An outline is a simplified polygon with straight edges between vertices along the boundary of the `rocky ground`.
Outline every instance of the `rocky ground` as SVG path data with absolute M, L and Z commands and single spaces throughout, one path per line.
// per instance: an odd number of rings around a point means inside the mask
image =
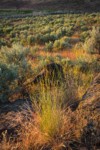
M 99 145 L 100 147 L 100 72 L 94 79 L 89 88 L 83 97 L 75 111 L 79 110 L 80 108 L 83 113 L 83 117 L 88 118 L 88 123 L 84 130 L 82 137 L 82 140 L 84 144 L 89 150 L 92 149 L 90 145 L 94 142 L 100 149 Z M 5 104 L 0 104 L 0 140 L 2 140 L 2 133 L 8 132 L 7 133 L 7 135 L 8 137 L 12 135 L 12 137 L 16 137 L 18 136 L 18 132 L 16 132 L 20 129 L 21 125 L 22 124 L 26 122 L 32 117 L 31 115 L 32 113 L 30 112 L 34 112 L 30 98 L 29 97 L 26 99 L 17 99 L 17 100 L 13 102 L 9 102 Z M 53 70 L 57 69 L 54 67 L 57 66 L 61 68 L 59 65 L 55 64 L 49 64 L 47 67 L 47 68 L 50 72 L 53 68 Z M 43 73 L 35 78 L 36 83 L 40 82 L 40 81 L 43 77 L 45 74 L 46 69 Z M 87 140 L 84 140 L 84 136 L 85 138 Z M 89 113 L 85 113 L 86 112 L 87 112 Z M 88 116 L 86 115 L 88 114 Z

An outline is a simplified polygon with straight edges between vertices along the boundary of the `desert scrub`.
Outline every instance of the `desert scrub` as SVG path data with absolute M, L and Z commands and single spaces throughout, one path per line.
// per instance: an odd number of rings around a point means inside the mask
M 39 45 L 35 44 L 34 46 L 30 48 L 30 55 L 34 57 L 36 55 L 36 51 L 37 53 L 39 50 Z
M 14 46 L 10 49 L 6 47 L 3 47 L 0 52 L 0 101 L 7 101 L 9 99 L 10 95 L 21 90 L 23 86 L 23 84 L 26 80 L 30 76 L 32 72 L 30 64 L 28 63 L 27 56 L 29 54 L 29 50 L 30 49 L 24 48 L 20 45 L 12 45 Z
M 58 37 L 55 32 L 51 32 L 50 35 L 50 40 L 53 42 L 58 39 Z
M 46 26 L 42 31 L 43 34 L 50 33 L 51 31 L 51 30 L 50 26 Z
M 81 38 L 80 36 L 81 40 L 81 41 L 85 42 L 86 40 L 89 36 L 89 31 L 85 31 L 81 33 Z
M 46 43 L 45 46 L 45 51 L 50 51 L 51 52 L 53 48 L 53 42 L 48 42 L 50 43 Z
M 80 71 L 81 72 L 85 73 L 89 71 L 90 67 L 89 69 L 89 62 L 87 61 L 83 58 L 84 59 L 80 58 L 79 58 L 76 63 L 76 64 Z
M 53 43 L 54 51 L 66 49 L 64 48 L 71 48 L 70 39 L 65 37 L 62 38 L 58 40 L 55 40 L 54 45 Z
M 10 26 L 3 28 L 4 35 L 5 34 L 6 34 L 10 33 L 13 29 L 13 27 L 8 27 Z
M 7 42 L 3 39 L 0 39 L 0 49 L 2 46 L 6 46 Z
M 94 72 L 99 73 L 100 71 L 100 62 L 96 59 L 94 59 L 91 63 L 90 67 L 91 65 L 91 70 Z
M 90 31 L 90 38 L 86 39 L 85 43 L 84 43 L 83 47 L 88 53 L 92 54 L 96 53 L 100 54 L 100 28 L 98 27 L 93 27 L 92 31 Z
M 27 37 L 27 41 L 29 45 L 31 45 L 35 43 L 35 37 L 31 35 Z
M 59 15 L 49 16 L 44 16 L 40 17 L 40 16 L 32 18 L 28 18 L 18 19 L 20 18 L 14 19 L 9 19 L 11 20 L 6 19 L 2 19 L 1 24 L 0 22 L 0 27 L 1 33 L 0 31 L 1 37 L 3 34 L 3 38 L 6 39 L 7 39 L 9 34 L 10 34 L 10 39 L 13 38 L 15 38 L 10 44 L 11 45 L 14 43 L 12 42 L 16 42 L 16 36 L 18 39 L 17 41 L 22 41 L 22 43 L 26 45 L 30 45 L 35 43 L 40 44 L 44 44 L 50 42 L 54 42 L 55 40 L 59 40 L 65 36 L 71 37 L 69 36 L 71 36 L 77 31 L 79 35 L 84 31 L 90 30 L 93 26 L 97 27 L 99 23 L 99 13 L 94 13 L 96 14 L 80 14 L 82 15 L 76 14 L 71 15 L 73 14 Z M 82 37 L 82 41 L 84 41 L 87 36 L 87 34 L 83 34 Z M 31 40 L 30 36 L 34 36 L 34 41 L 33 39 Z M 27 34 L 27 37 L 24 35 Z M 17 33 L 17 35 L 14 34 Z M 12 21 L 12 25 L 11 23 Z
M 78 100 L 80 100 L 86 91 L 89 88 L 91 81 L 92 83 L 93 75 L 95 72 L 95 70 L 92 70 L 96 67 L 95 65 L 93 69 L 93 66 L 90 64 L 93 62 L 89 63 L 84 59 L 80 59 L 75 61 L 73 61 L 68 58 L 62 58 L 61 63 L 62 64 L 65 76 L 65 85 L 64 83 L 65 90 L 64 88 L 65 94 L 65 104 L 69 105 L 73 103 Z M 88 64 L 88 66 L 85 65 Z M 71 102 L 70 100 L 71 98 Z

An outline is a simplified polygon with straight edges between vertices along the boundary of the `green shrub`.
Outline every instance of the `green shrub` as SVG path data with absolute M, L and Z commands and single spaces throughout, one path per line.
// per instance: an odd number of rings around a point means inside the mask
M 28 30 L 30 27 L 30 25 L 26 24 L 18 26 L 14 29 L 17 30 Z
M 92 54 L 93 53 L 99 53 L 100 55 L 100 28 L 98 27 L 93 27 L 92 31 L 90 31 L 90 38 L 86 39 L 86 40 L 83 46 L 84 48 L 87 52 Z
M 27 58 L 28 53 L 29 55 L 29 50 L 30 49 L 24 48 L 20 45 L 13 45 L 12 49 L 6 48 L 8 47 L 3 47 L 0 52 L 0 101 L 4 102 L 9 100 L 9 98 L 13 92 L 20 91 L 23 87 L 24 82 L 26 81 L 29 76 L 30 78 L 31 72 L 32 74 L 31 68 L 29 64 Z
M 77 59 L 76 64 L 80 71 L 84 73 L 88 72 L 90 69 L 90 67 L 89 62 L 88 62 L 83 58 L 78 58 L 78 61 Z
M 70 42 L 69 44 L 70 40 L 71 39 L 64 37 L 60 39 L 60 48 L 62 49 L 71 47 Z
M 2 46 L 6 46 L 7 43 L 6 42 L 4 39 L 0 39 L 0 49 Z
M 35 37 L 35 41 L 37 44 L 41 44 L 45 42 L 46 38 L 41 34 L 37 34 Z
M 56 32 L 57 35 L 60 39 L 61 37 L 66 35 L 66 28 L 59 28 Z
M 31 56 L 34 56 L 39 49 L 39 46 L 38 45 L 34 45 L 30 50 Z
M 73 26 L 70 25 L 70 27 L 67 27 L 66 30 L 66 34 L 67 36 L 71 36 L 73 33 Z
M 50 41 L 50 34 L 48 33 L 44 34 L 46 35 L 41 35 L 40 40 L 40 44 L 43 43 L 43 44 Z
M 12 65 L 9 66 L 8 64 L 0 62 L 0 102 L 4 102 L 8 100 L 8 97 L 12 91 L 12 89 L 18 88 L 16 86 L 16 79 L 18 75 L 17 69 L 16 66 Z
M 81 37 L 81 41 L 85 41 L 89 36 L 89 31 L 84 31 L 83 33 L 82 31 Z
M 11 38 L 15 38 L 16 36 L 16 32 L 14 30 L 10 32 L 10 36 Z
M 4 31 L 3 33 L 3 27 L 0 27 L 0 35 L 3 35 Z
M 45 50 L 48 51 L 52 51 L 53 47 L 53 42 L 49 41 L 51 42 L 45 44 Z
M 72 61 L 68 58 L 63 58 L 61 61 L 62 65 L 68 68 L 69 67 L 71 67 L 71 69 L 74 65 Z
M 86 26 L 82 26 L 81 29 L 81 31 L 87 31 L 88 29 L 88 27 Z
M 53 42 L 58 39 L 58 37 L 55 32 L 51 32 L 50 37 L 50 41 L 54 41 Z
M 31 35 L 27 37 L 27 41 L 29 45 L 36 43 L 35 42 L 35 37 Z
M 96 60 L 98 59 L 96 59 L 92 61 L 91 66 L 92 71 L 95 72 L 99 73 L 100 71 L 100 62 L 98 61 Z
M 51 32 L 51 28 L 48 26 L 46 26 L 43 30 L 42 32 L 43 34 L 50 33 Z
M 3 27 L 3 32 L 7 34 L 8 33 L 10 33 L 13 29 L 13 27 L 5 27 L 4 29 Z
M 54 47 L 54 48 L 59 50 L 60 46 L 60 41 L 59 40 L 55 40 L 53 47 Z
M 58 40 L 55 40 L 53 47 L 56 49 L 54 50 L 63 50 L 63 49 L 71 47 L 70 43 L 70 39 L 65 37 L 62 38 Z

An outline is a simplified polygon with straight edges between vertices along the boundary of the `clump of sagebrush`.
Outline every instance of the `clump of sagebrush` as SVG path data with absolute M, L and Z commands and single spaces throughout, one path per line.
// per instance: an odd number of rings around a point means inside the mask
M 29 76 L 30 76 L 32 72 L 31 67 L 28 61 L 27 57 L 30 51 L 29 49 L 25 48 L 24 48 L 20 45 L 16 44 L 15 46 L 14 44 L 12 48 L 3 47 L 0 52 L 0 101 L 2 101 L 3 102 L 8 100 L 10 96 L 11 95 L 15 92 L 19 92 L 22 89 L 23 85 L 23 84 Z
M 65 37 L 62 38 L 58 40 L 55 40 L 54 45 L 53 43 L 53 47 L 55 51 L 62 50 L 66 48 L 70 48 L 71 47 L 70 43 L 70 39 Z
M 98 27 L 93 27 L 92 31 L 90 31 L 90 37 L 87 39 L 86 40 L 83 47 L 84 47 L 85 50 L 89 53 L 96 53 L 100 54 L 100 28 Z
M 31 45 L 35 43 L 35 39 L 34 36 L 30 35 L 27 37 L 27 41 L 29 45 Z
M 53 48 L 53 42 L 48 42 L 50 43 L 46 43 L 45 46 L 45 50 L 51 52 Z

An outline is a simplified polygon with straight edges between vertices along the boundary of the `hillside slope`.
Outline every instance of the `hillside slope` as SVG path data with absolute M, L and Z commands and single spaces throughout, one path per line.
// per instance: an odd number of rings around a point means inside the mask
M 98 0 L 89 0 L 91 1 L 83 0 L 79 1 L 81 0 L 0 0 L 0 9 L 26 9 L 41 10 L 67 10 L 65 9 L 71 10 L 75 10 L 90 11 L 99 11 L 100 5 L 100 1 Z

